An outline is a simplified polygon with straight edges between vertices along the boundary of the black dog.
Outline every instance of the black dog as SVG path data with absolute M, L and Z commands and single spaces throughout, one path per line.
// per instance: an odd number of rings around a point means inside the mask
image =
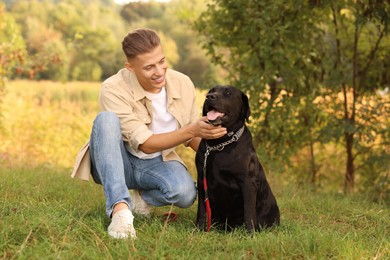
M 197 226 L 205 229 L 205 222 L 209 224 L 206 230 L 210 230 L 210 225 L 229 230 L 244 224 L 248 231 L 258 231 L 264 228 L 279 224 L 280 216 L 278 205 L 267 180 L 252 143 L 252 136 L 245 124 L 251 114 L 247 96 L 238 89 L 231 86 L 216 86 L 208 92 L 203 108 L 203 116 L 207 115 L 209 123 L 216 125 L 221 125 L 227 128 L 228 134 L 221 138 L 212 140 L 202 140 L 196 155 L 196 165 L 198 173 L 198 199 Z M 211 219 L 206 220 L 205 217 L 211 215 Z

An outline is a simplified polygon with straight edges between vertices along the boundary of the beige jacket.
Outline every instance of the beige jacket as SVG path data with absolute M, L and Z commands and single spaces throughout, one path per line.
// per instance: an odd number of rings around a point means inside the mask
M 99 104 L 102 111 L 111 111 L 116 113 L 120 119 L 122 135 L 125 145 L 128 150 L 131 148 L 137 151 L 140 144 L 144 143 L 153 133 L 149 130 L 148 126 L 151 122 L 152 116 L 152 110 L 151 101 L 146 97 L 145 92 L 133 73 L 125 69 L 121 69 L 118 73 L 105 80 L 102 84 L 99 96 Z M 198 109 L 196 105 L 196 94 L 194 85 L 188 76 L 173 70 L 168 69 L 166 76 L 167 106 L 170 113 L 176 118 L 179 128 L 195 122 L 199 117 Z M 89 151 L 89 140 L 80 150 L 77 156 L 71 177 L 77 177 L 85 180 L 89 180 L 91 169 L 91 165 Z M 184 163 L 172 148 L 162 151 L 163 161 L 176 160 Z

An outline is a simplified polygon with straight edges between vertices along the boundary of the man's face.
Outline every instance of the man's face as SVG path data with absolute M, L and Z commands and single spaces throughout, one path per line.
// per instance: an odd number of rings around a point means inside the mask
M 148 53 L 141 54 L 127 61 L 125 65 L 128 70 L 134 72 L 139 82 L 144 89 L 148 92 L 155 93 L 159 93 L 165 85 L 166 81 L 165 77 L 167 69 L 167 65 L 163 50 L 161 45 L 160 45 Z

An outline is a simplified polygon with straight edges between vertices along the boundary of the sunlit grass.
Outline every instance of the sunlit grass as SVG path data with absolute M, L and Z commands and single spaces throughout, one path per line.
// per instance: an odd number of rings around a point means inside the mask
M 322 194 L 298 191 L 287 187 L 283 192 L 278 192 L 278 200 L 282 215 L 280 226 L 251 236 L 241 229 L 228 233 L 213 230 L 208 233 L 197 230 L 194 223 L 196 212 L 196 204 L 188 209 L 172 208 L 178 215 L 178 219 L 171 223 L 165 223 L 162 215 L 170 210 L 170 206 L 155 209 L 152 219 L 136 217 L 135 222 L 138 237 L 135 241 L 110 239 L 106 231 L 110 220 L 105 216 L 103 191 L 100 185 L 69 178 L 68 173 L 50 171 L 46 169 L 24 170 L 0 169 L 0 217 L 0 258 L 7 259 L 183 259 L 388 259 L 390 255 L 389 224 L 389 209 L 369 202 L 357 196 L 346 197 L 333 194 Z

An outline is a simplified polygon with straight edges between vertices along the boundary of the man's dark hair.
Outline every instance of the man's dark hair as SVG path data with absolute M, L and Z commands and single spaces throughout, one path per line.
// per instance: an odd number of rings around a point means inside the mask
M 138 55 L 150 52 L 152 50 L 160 45 L 160 39 L 156 32 L 150 29 L 137 29 L 127 34 L 124 38 L 122 42 L 122 49 L 128 59 L 134 58 Z

